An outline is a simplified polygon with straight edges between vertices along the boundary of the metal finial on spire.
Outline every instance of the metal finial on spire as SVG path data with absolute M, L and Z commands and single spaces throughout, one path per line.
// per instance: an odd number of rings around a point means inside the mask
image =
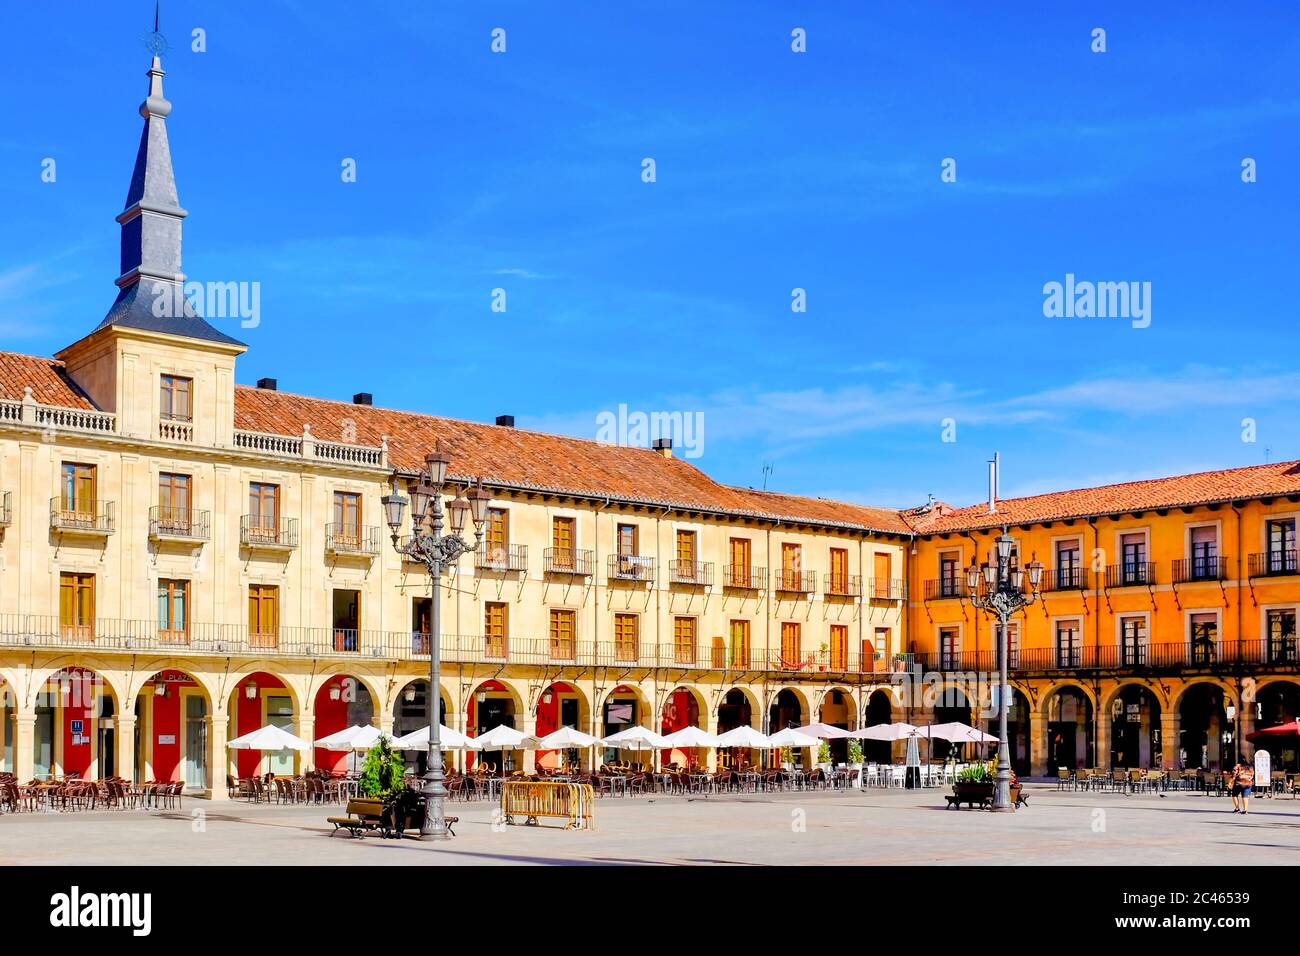
M 160 3 L 156 0 L 154 29 L 152 33 L 148 34 L 144 37 L 144 44 L 154 57 L 160 58 L 167 52 L 168 46 L 166 38 L 160 31 Z

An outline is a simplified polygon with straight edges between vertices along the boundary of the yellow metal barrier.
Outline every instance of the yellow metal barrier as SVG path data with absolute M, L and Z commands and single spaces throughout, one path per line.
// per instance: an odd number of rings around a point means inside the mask
M 525 816 L 525 825 L 537 825 L 538 817 L 552 817 L 566 819 L 565 829 L 594 829 L 594 789 L 588 784 L 535 781 L 508 781 L 503 785 L 501 793 L 501 811 L 506 824 L 513 825 L 515 816 Z

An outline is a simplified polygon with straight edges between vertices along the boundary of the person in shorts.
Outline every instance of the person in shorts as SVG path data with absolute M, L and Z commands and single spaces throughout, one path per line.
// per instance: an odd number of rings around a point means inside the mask
M 1231 793 L 1235 813 L 1247 814 L 1254 781 L 1254 768 L 1247 764 L 1238 763 L 1233 770 Z

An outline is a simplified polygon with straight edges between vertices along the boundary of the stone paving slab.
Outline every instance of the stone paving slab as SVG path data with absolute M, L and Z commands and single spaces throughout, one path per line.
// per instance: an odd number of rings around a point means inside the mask
M 940 791 L 871 790 L 853 793 L 783 793 L 702 798 L 650 797 L 598 800 L 595 832 L 564 831 L 557 826 L 493 826 L 494 806 L 484 802 L 454 803 L 449 812 L 459 816 L 458 837 L 446 844 L 333 835 L 323 820 L 341 808 L 291 806 L 186 800 L 179 810 L 0 815 L 0 864 L 382 865 L 623 864 L 641 865 L 993 864 L 1140 865 L 1203 864 L 1230 859 L 1234 865 L 1300 865 L 1300 802 L 1289 798 L 1254 800 L 1250 816 L 1233 815 L 1228 799 L 1189 794 L 1131 795 L 1059 791 L 1050 786 L 1027 787 L 1031 806 L 1014 814 L 944 809 Z

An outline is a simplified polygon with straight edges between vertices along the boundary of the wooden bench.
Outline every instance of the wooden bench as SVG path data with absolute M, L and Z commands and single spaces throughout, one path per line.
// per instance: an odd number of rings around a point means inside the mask
M 381 801 L 373 799 L 353 798 L 348 801 L 346 808 L 347 816 L 329 816 L 326 822 L 333 824 L 335 828 L 331 836 L 342 830 L 346 830 L 354 837 L 360 837 L 364 831 L 381 828 L 383 808 Z

